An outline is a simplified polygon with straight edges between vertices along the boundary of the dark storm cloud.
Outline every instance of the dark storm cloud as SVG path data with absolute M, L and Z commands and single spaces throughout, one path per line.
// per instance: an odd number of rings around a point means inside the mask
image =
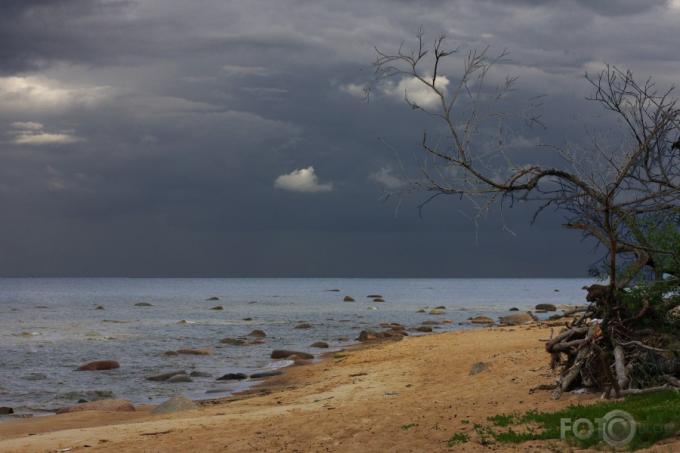
M 448 199 L 431 204 L 421 220 L 415 207 L 422 197 L 406 199 L 395 216 L 396 204 L 379 202 L 383 184 L 398 184 L 399 162 L 416 171 L 420 133 L 429 123 L 398 103 L 400 97 L 379 94 L 368 104 L 353 96 L 370 79 L 374 45 L 389 49 L 411 39 L 421 24 L 431 37 L 443 31 L 464 50 L 489 43 L 493 49 L 510 48 L 513 59 L 501 69 L 519 76 L 520 92 L 509 107 L 519 111 L 534 94 L 549 94 L 543 110 L 548 131 L 517 129 L 516 144 L 529 147 L 539 137 L 555 143 L 582 135 L 584 119 L 598 116 L 582 98 L 588 92 L 581 75 L 607 61 L 671 82 L 680 71 L 676 47 L 678 9 L 665 2 L 506 1 L 393 1 L 207 1 L 151 0 L 129 1 L 44 0 L 0 2 L 0 203 L 4 221 L 0 223 L 0 275 L 379 275 L 407 276 L 582 275 L 595 258 L 573 233 L 560 230 L 560 216 L 549 214 L 531 229 L 526 222 L 532 207 L 519 207 L 506 214 L 504 225 L 494 213 L 476 228 L 460 211 L 470 208 Z M 332 190 L 291 191 L 273 186 L 277 177 L 313 166 L 317 185 L 332 184 Z M 548 259 L 541 250 L 549 246 L 560 259 Z

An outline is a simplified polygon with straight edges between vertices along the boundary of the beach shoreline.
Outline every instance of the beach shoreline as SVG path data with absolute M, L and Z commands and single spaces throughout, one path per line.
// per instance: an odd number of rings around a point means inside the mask
M 531 388 L 554 381 L 541 340 L 550 337 L 550 326 L 531 325 L 527 326 L 472 329 L 372 343 L 369 348 L 361 344 L 340 353 L 329 354 L 318 363 L 288 367 L 283 375 L 268 378 L 247 392 L 227 398 L 201 402 L 200 409 L 166 415 L 151 415 L 151 406 L 141 406 L 134 412 L 83 412 L 7 422 L 0 425 L 0 452 L 51 451 L 69 448 L 73 451 L 181 451 L 198 446 L 204 451 L 351 451 L 365 450 L 382 451 L 447 451 L 446 440 L 455 432 L 469 430 L 474 423 L 484 422 L 486 417 L 521 410 L 555 410 L 576 402 L 596 401 L 597 395 L 567 395 L 555 402 L 546 391 L 529 392 Z M 487 448 L 470 441 L 464 448 L 471 451 Z M 472 375 L 471 368 L 478 363 L 485 363 L 484 370 Z

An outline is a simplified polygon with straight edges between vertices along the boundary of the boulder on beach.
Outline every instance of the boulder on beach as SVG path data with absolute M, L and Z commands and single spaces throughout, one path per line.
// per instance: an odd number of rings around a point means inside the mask
M 314 357 L 313 355 L 308 353 L 296 351 L 286 350 L 274 350 L 271 354 L 271 359 L 286 359 L 294 355 L 300 358 L 305 359 L 313 359 Z
M 312 328 L 312 325 L 310 323 L 302 322 L 295 326 L 295 329 L 308 329 Z
M 59 414 L 87 411 L 98 411 L 121 412 L 128 412 L 135 411 L 135 407 L 130 401 L 115 399 L 108 399 L 106 400 L 102 400 L 83 403 L 68 407 L 59 409 L 55 412 Z
M 390 330 L 384 331 L 362 330 L 357 339 L 359 341 L 364 342 L 389 339 L 398 340 L 404 339 L 402 337 L 408 335 L 402 330 Z
M 112 360 L 98 360 L 100 361 L 95 361 L 83 364 L 77 368 L 77 371 L 95 371 L 110 370 L 119 368 L 120 364 L 116 361 Z
M 183 370 L 176 370 L 178 371 L 174 371 L 156 375 L 146 377 L 146 380 L 153 381 L 165 381 L 173 377 L 173 376 L 185 374 L 187 373 Z
M 527 312 L 518 312 L 510 315 L 504 316 L 499 318 L 501 324 L 510 325 L 519 325 L 533 322 L 535 319 L 531 313 Z
M 356 300 L 350 296 L 345 296 L 343 299 L 344 302 L 353 302 Z
M 283 372 L 279 370 L 273 370 L 269 371 L 266 371 L 254 373 L 250 375 L 251 380 L 252 379 L 257 379 L 276 376 L 283 374 Z
M 556 311 L 557 309 L 556 305 L 545 303 L 541 304 L 537 304 L 535 307 L 536 310 L 545 311 Z
M 262 330 L 256 329 L 248 333 L 247 336 L 259 338 L 263 338 L 267 337 L 266 333 Z
M 177 354 L 192 355 L 210 355 L 212 354 L 212 350 L 207 348 L 205 349 L 182 349 L 176 350 Z
M 221 381 L 228 380 L 243 380 L 248 378 L 247 374 L 241 373 L 228 373 L 216 379 Z
M 470 318 L 469 319 L 470 323 L 477 324 L 493 324 L 494 322 L 495 321 L 491 318 L 486 316 L 478 316 Z
M 329 348 L 329 344 L 323 341 L 318 341 L 310 345 L 310 347 L 319 348 Z
M 191 400 L 185 397 L 181 396 L 177 396 L 169 399 L 152 410 L 152 414 L 156 415 L 172 413 L 189 410 L 197 409 L 199 406 Z

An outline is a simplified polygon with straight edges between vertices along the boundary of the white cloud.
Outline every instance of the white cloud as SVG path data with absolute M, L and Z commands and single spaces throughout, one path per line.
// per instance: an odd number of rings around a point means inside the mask
M 41 123 L 28 121 L 29 122 L 14 122 L 11 124 L 12 128 L 22 130 L 40 130 L 44 127 Z
M 404 188 L 407 184 L 407 182 L 399 177 L 394 175 L 391 168 L 387 167 L 384 167 L 376 172 L 370 175 L 370 179 L 381 185 L 385 189 L 391 191 L 395 191 Z
M 15 129 L 9 133 L 13 136 L 12 143 L 19 145 L 33 145 L 35 146 L 50 145 L 71 144 L 82 140 L 82 138 L 75 136 L 69 131 L 63 131 L 56 133 L 52 133 L 44 131 L 44 127 L 42 123 L 28 121 L 30 122 L 15 122 L 10 125 Z
M 92 106 L 108 96 L 108 87 L 67 87 L 57 81 L 37 76 L 12 76 L 10 77 L 0 77 L 0 110 L 7 110 L 12 112 L 62 110 L 78 106 Z
M 440 100 L 437 94 L 428 86 L 415 77 L 406 77 L 399 81 L 396 85 L 392 83 L 384 86 L 382 89 L 385 94 L 395 99 L 402 100 L 406 98 L 412 103 L 424 108 L 428 108 L 435 107 L 439 104 Z M 445 92 L 450 82 L 446 76 L 438 76 L 435 86 L 438 89 Z
M 39 146 L 43 145 L 64 144 L 70 144 L 83 140 L 76 136 L 65 133 L 26 133 L 22 132 L 17 134 L 14 138 L 13 143 L 20 145 L 35 145 Z
M 275 181 L 274 186 L 280 189 L 297 192 L 314 193 L 333 191 L 333 183 L 328 183 L 320 184 L 319 182 L 313 166 L 308 166 L 310 167 L 292 171 L 291 173 L 278 176 Z
M 362 84 L 357 84 L 349 83 L 351 84 L 341 85 L 340 90 L 352 96 L 360 98 L 364 98 L 366 96 L 367 90 L 366 86 Z

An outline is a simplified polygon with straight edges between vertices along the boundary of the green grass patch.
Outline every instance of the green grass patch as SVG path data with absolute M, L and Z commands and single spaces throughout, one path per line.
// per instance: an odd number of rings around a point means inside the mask
M 402 430 L 406 431 L 418 425 L 415 423 L 410 423 L 408 424 L 402 425 L 401 428 Z
M 452 437 L 448 439 L 447 444 L 449 448 L 451 448 L 459 444 L 466 443 L 469 441 L 469 435 L 465 433 L 457 433 L 452 436 Z
M 563 410 L 555 412 L 544 412 L 530 411 L 524 414 L 503 414 L 487 418 L 491 425 L 475 425 L 475 430 L 483 444 L 494 442 L 507 443 L 519 443 L 532 440 L 561 439 L 562 426 L 565 428 L 565 438 L 570 444 L 585 448 L 601 445 L 606 446 L 602 432 L 608 428 L 614 433 L 613 438 L 624 439 L 628 431 L 626 424 L 614 423 L 611 417 L 608 425 L 604 416 L 614 410 L 624 411 L 631 415 L 635 422 L 635 435 L 626 447 L 632 450 L 648 447 L 661 440 L 680 432 L 680 392 L 670 390 L 653 394 L 628 396 L 625 400 L 606 402 L 590 405 L 573 405 Z M 583 418 L 590 422 L 576 422 Z M 592 427 L 592 435 L 586 435 Z

